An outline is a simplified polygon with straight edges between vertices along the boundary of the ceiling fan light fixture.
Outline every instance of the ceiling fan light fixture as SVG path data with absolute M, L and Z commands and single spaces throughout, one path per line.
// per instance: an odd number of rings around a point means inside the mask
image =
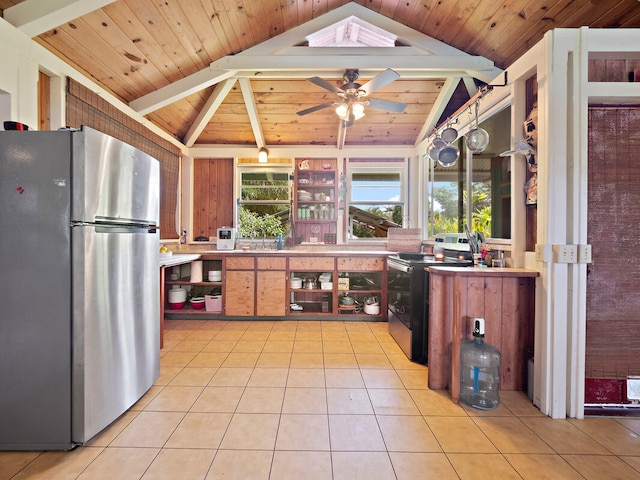
M 336 108 L 336 114 L 343 120 L 347 121 L 348 119 L 349 109 L 347 104 L 345 103 L 340 103 Z
M 258 153 L 258 162 L 261 163 L 267 163 L 268 161 L 268 151 L 264 146 L 262 147 L 261 147 Z
M 355 120 L 358 120 L 365 116 L 364 109 L 364 105 L 361 103 L 354 103 L 352 106 L 353 113 Z

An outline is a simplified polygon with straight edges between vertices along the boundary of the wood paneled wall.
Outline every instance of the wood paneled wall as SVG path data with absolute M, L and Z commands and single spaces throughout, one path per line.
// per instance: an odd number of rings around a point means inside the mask
M 91 91 L 72 79 L 67 79 L 66 118 L 67 126 L 74 128 L 80 128 L 83 124 L 112 136 L 133 146 L 151 155 L 159 161 L 160 165 L 161 190 L 160 195 L 161 200 L 160 213 L 160 236 L 164 239 L 178 238 L 180 234 L 176 231 L 175 222 L 179 174 L 180 149 L 158 136 Z
M 233 191 L 234 163 L 232 158 L 217 159 L 213 158 L 199 158 L 194 160 L 194 196 L 193 219 L 193 238 L 200 236 L 209 237 L 215 237 L 217 233 L 216 228 L 224 226 L 233 226 Z

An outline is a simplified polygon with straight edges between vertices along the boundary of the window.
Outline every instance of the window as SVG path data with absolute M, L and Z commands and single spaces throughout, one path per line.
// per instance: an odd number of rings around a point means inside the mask
M 291 167 L 248 167 L 238 166 L 238 177 L 239 179 L 238 224 L 242 236 L 255 238 L 270 237 L 276 237 L 280 232 L 284 236 L 289 231 L 291 200 L 291 187 L 290 183 Z
M 381 238 L 387 237 L 388 228 L 395 227 L 402 227 L 405 214 L 406 193 L 404 167 L 404 161 L 401 159 L 402 164 L 387 166 L 381 164 L 377 167 L 371 162 L 361 165 L 350 165 L 350 189 L 348 233 L 350 239 Z

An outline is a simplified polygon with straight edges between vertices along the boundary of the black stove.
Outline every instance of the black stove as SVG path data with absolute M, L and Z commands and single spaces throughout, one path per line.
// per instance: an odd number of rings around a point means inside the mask
M 388 327 L 391 334 L 410 360 L 427 365 L 429 305 L 429 275 L 424 267 L 436 265 L 447 266 L 468 267 L 474 265 L 471 252 L 451 250 L 444 250 L 444 257 L 437 260 L 435 256 L 416 253 L 407 253 L 401 252 L 387 258 L 387 285 Z

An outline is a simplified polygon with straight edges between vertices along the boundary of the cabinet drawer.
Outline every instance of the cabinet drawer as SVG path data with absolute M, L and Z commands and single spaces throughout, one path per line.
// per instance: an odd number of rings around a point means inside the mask
M 340 271 L 379 271 L 384 270 L 384 258 L 380 257 L 338 257 L 337 262 L 337 269 Z
M 289 257 L 289 270 L 294 271 L 332 271 L 334 268 L 334 257 Z
M 225 259 L 225 266 L 227 270 L 253 270 L 255 263 L 255 257 L 251 256 L 232 256 Z
M 286 270 L 286 257 L 257 257 L 257 266 L 258 270 Z

